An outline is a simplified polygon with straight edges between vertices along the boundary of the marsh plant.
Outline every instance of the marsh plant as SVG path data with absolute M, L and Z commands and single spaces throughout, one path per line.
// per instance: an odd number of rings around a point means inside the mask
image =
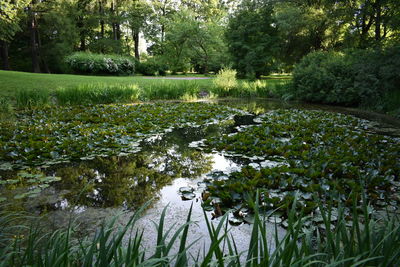
M 185 81 L 181 82 L 171 81 L 161 81 L 160 83 L 156 83 L 143 87 L 142 93 L 140 98 L 144 100 L 159 100 L 163 99 L 170 100 L 176 99 L 176 100 L 180 99 L 185 100 L 193 100 L 198 98 L 200 91 L 200 86 L 197 82 L 193 81 Z
M 203 212 L 211 245 L 193 254 L 189 251 L 193 244 L 188 241 L 189 230 L 193 222 L 191 216 L 192 207 L 188 213 L 187 219 L 176 231 L 165 225 L 166 206 L 161 215 L 159 222 L 154 224 L 157 232 L 156 251 L 151 254 L 146 254 L 146 248 L 142 246 L 145 233 L 135 226 L 145 207 L 134 213 L 126 224 L 122 226 L 118 225 L 118 217 L 102 223 L 90 237 L 82 237 L 72 219 L 66 229 L 59 229 L 51 233 L 46 232 L 46 227 L 37 220 L 29 225 L 22 222 L 29 220 L 27 214 L 2 212 L 0 218 L 0 266 L 300 266 L 396 266 L 400 256 L 400 230 L 398 218 L 389 218 L 379 221 L 372 218 L 368 211 L 369 205 L 365 203 L 361 206 L 353 208 L 351 225 L 346 219 L 342 209 L 338 208 L 338 216 L 335 223 L 331 223 L 332 208 L 320 208 L 325 228 L 332 231 L 317 230 L 303 233 L 305 217 L 298 213 L 293 208 L 288 211 L 288 229 L 283 237 L 279 237 L 275 226 L 272 240 L 267 238 L 268 230 L 266 218 L 259 206 L 255 204 L 255 218 L 247 251 L 239 252 L 236 245 L 235 237 L 229 234 L 229 228 L 227 223 L 228 213 L 221 217 L 217 223 L 210 222 L 207 212 Z M 179 248 L 176 253 L 172 253 L 174 247 Z
M 46 106 L 50 104 L 50 93 L 48 90 L 44 89 L 29 89 L 25 90 L 19 90 L 16 94 L 16 104 L 18 108 L 30 108 L 41 107 Z
M 133 102 L 138 100 L 140 94 L 140 90 L 138 86 L 134 84 L 130 85 L 122 85 L 116 84 L 112 85 L 102 84 L 87 84 L 74 87 L 62 88 L 58 88 L 56 91 L 56 97 L 57 101 L 60 105 L 89 104 L 101 104 L 122 103 L 126 103 Z
M 226 68 L 219 71 L 215 79 L 213 80 L 214 88 L 215 93 L 221 97 L 230 95 L 230 91 L 234 90 L 238 85 L 238 82 L 236 78 L 237 73 L 236 70 Z
M 12 117 L 14 113 L 14 109 L 9 99 L 5 98 L 0 98 L 0 120 L 6 120 Z

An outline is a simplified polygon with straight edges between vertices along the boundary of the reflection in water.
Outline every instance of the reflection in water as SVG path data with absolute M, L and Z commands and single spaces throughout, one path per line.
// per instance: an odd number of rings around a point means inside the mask
M 76 206 L 104 207 L 113 207 L 136 208 L 153 198 L 158 198 L 158 192 L 175 178 L 180 177 L 191 178 L 198 177 L 212 169 L 213 160 L 210 156 L 187 146 L 191 141 L 200 139 L 219 132 L 218 126 L 210 126 L 205 128 L 193 128 L 177 129 L 168 134 L 163 138 L 150 138 L 142 143 L 142 151 L 133 155 L 121 157 L 116 156 L 104 158 L 100 158 L 87 162 L 55 168 L 49 173 L 62 178 L 60 182 L 56 183 L 54 186 L 58 192 L 64 192 L 62 201 L 68 205 L 57 203 L 56 208 Z

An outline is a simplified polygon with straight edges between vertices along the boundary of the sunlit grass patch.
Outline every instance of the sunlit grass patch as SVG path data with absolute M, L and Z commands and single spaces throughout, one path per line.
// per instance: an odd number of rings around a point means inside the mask
M 74 87 L 58 88 L 55 93 L 58 104 L 62 105 L 81 104 L 101 104 L 122 103 L 126 103 L 133 102 L 138 100 L 140 95 L 140 90 L 138 86 L 134 84 L 130 85 L 124 85 L 90 84 L 81 85 Z

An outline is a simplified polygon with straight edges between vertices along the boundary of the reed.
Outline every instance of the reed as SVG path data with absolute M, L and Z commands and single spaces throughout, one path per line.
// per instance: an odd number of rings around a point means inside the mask
M 120 85 L 116 84 L 112 85 L 102 84 L 86 84 L 73 87 L 61 88 L 56 89 L 56 97 L 58 104 L 63 105 L 91 104 L 102 104 L 121 103 L 126 103 L 133 102 L 138 100 L 140 94 L 140 90 L 138 86 L 133 84 L 131 85 Z
M 255 219 L 245 260 L 238 251 L 234 237 L 229 235 L 227 220 L 228 212 L 222 217 L 217 225 L 211 223 L 205 211 L 204 213 L 211 245 L 199 253 L 189 261 L 188 250 L 193 244 L 187 242 L 191 220 L 192 206 L 185 221 L 177 230 L 172 230 L 175 225 L 166 228 L 165 217 L 168 206 L 163 210 L 159 222 L 155 224 L 157 235 L 156 249 L 152 255 L 147 255 L 145 249 L 141 246 L 143 239 L 143 231 L 139 230 L 131 231 L 149 203 L 137 211 L 123 227 L 117 227 L 117 216 L 101 225 L 91 238 L 81 238 L 76 233 L 76 228 L 72 222 L 66 228 L 47 234 L 40 224 L 28 227 L 21 223 L 21 216 L 27 215 L 4 213 L 0 214 L 0 266 L 146 266 L 187 266 L 191 263 L 195 266 L 397 266 L 400 256 L 400 226 L 398 218 L 392 216 L 380 220 L 372 218 L 367 202 L 360 207 L 354 206 L 351 215 L 353 220 L 350 227 L 342 207 L 338 207 L 338 217 L 335 223 L 331 223 L 332 208 L 320 206 L 324 229 L 333 229 L 327 232 L 320 228 L 307 232 L 303 231 L 305 217 L 295 211 L 296 200 L 288 216 L 289 226 L 284 237 L 279 237 L 275 226 L 273 245 L 267 238 L 268 231 L 266 218 L 261 208 L 255 202 Z M 175 254 L 171 252 L 175 243 L 180 250 Z

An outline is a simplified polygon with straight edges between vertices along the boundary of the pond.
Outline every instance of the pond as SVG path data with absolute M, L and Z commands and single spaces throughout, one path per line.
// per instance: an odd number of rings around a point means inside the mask
M 371 211 L 378 216 L 397 213 L 400 202 L 400 133 L 397 122 L 386 117 L 353 110 L 300 104 L 289 104 L 261 99 L 218 101 L 211 103 L 159 103 L 148 105 L 117 105 L 62 108 L 20 112 L 14 122 L 3 122 L 0 134 L 0 153 L 1 201 L 8 204 L 3 208 L 14 210 L 25 210 L 37 215 L 45 215 L 51 230 L 69 223 L 71 217 L 79 224 L 83 235 L 93 232 L 101 220 L 120 214 L 119 223 L 124 224 L 134 211 L 147 202 L 151 203 L 136 227 L 145 228 L 144 245 L 150 248 L 156 243 L 157 235 L 152 221 L 157 222 L 164 207 L 168 205 L 164 224 L 177 228 L 185 222 L 190 207 L 193 203 L 192 220 L 196 222 L 190 230 L 188 243 L 208 235 L 204 215 L 216 223 L 222 214 L 229 211 L 230 232 L 235 238 L 239 251 L 246 251 L 251 234 L 252 212 L 257 189 L 260 205 L 269 223 L 271 236 L 277 223 L 279 233 L 284 235 L 288 210 L 297 199 L 297 208 L 310 216 L 309 230 L 321 223 L 316 197 L 324 201 L 323 205 L 341 204 L 349 209 L 354 201 L 361 202 L 364 194 L 371 205 Z M 210 241 L 203 239 L 191 248 L 196 252 Z

